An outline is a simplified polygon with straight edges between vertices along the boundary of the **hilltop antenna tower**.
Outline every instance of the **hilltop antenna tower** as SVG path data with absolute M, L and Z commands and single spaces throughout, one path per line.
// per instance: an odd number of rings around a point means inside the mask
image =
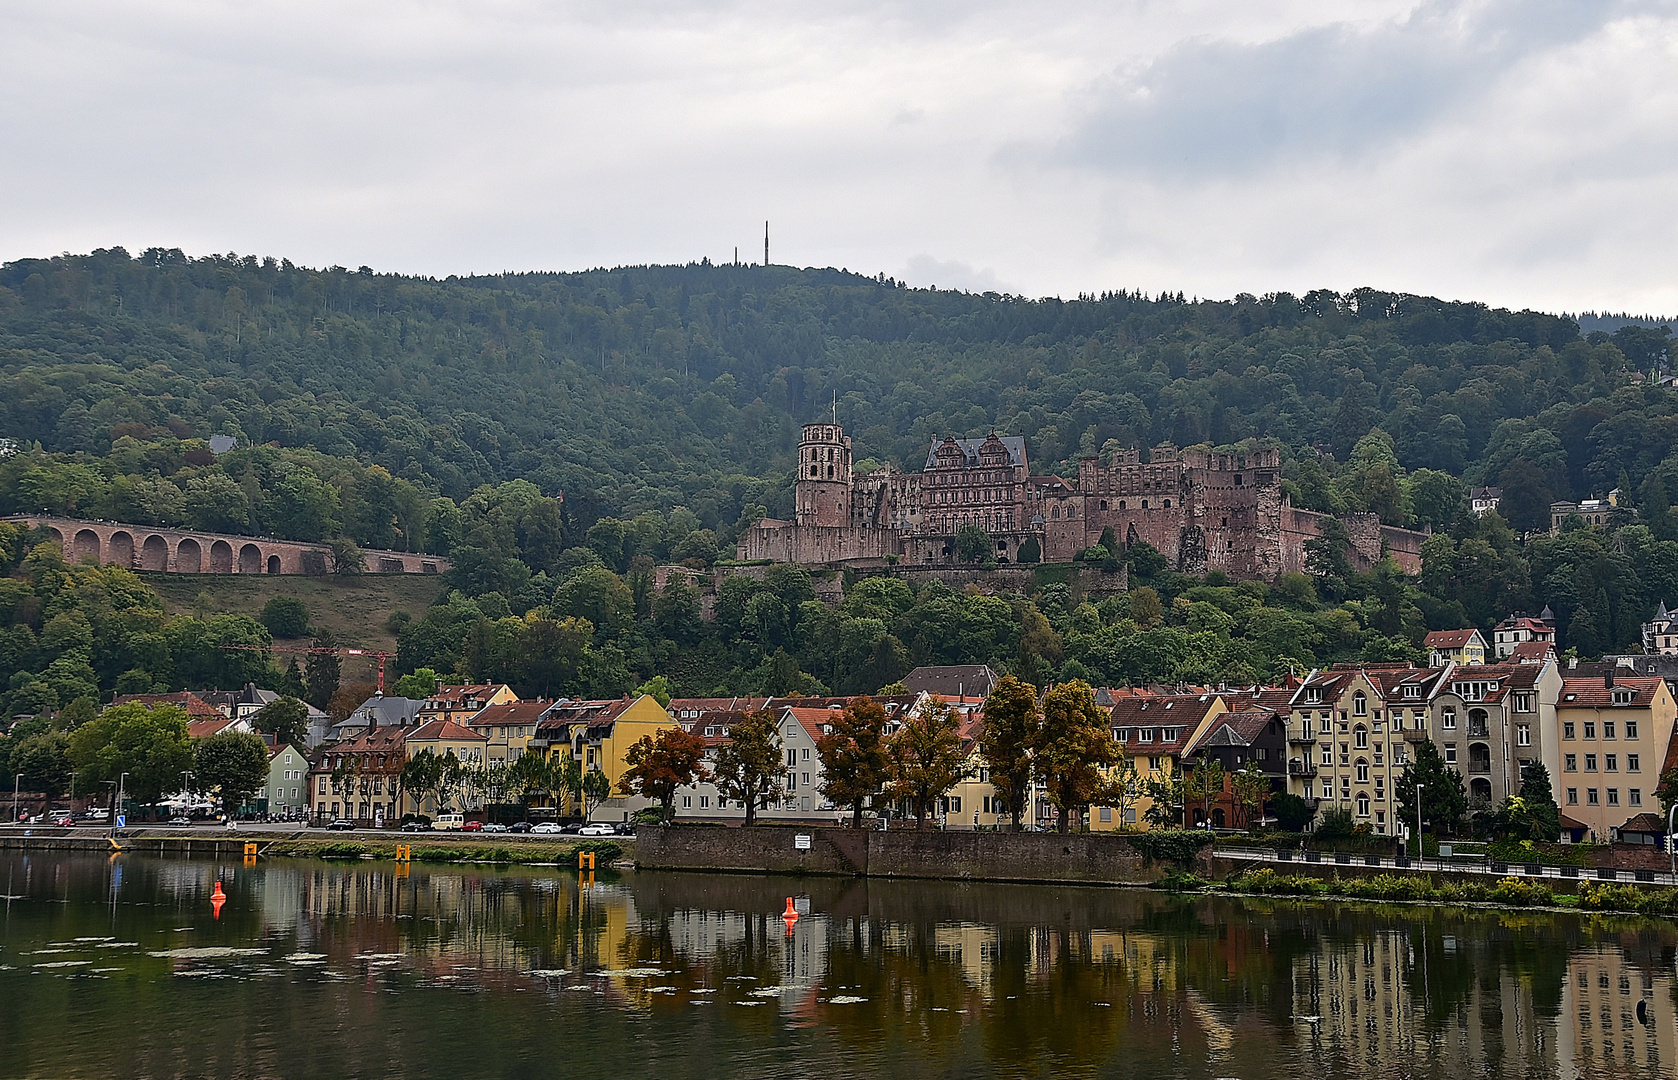
M 764 251 L 764 264 L 766 268 L 770 264 L 769 223 L 766 219 L 765 226 Z

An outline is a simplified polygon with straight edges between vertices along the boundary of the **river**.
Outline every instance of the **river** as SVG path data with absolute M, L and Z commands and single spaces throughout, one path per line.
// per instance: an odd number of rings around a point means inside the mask
M 655 873 L 602 874 L 591 884 L 556 868 L 482 869 L 290 860 L 257 863 L 10 853 L 0 857 L 0 1077 L 550 1078 L 1033 1077 L 1219 1077 L 1678 1077 L 1674 925 L 1644 918 L 1217 897 L 1181 897 L 1143 890 Z M 780 917 L 789 896 L 803 915 L 790 926 Z M 218 880 L 227 899 L 216 916 L 211 897 Z

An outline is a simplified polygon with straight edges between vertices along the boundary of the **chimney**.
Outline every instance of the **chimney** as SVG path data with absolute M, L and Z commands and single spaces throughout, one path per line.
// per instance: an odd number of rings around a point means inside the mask
M 1606 665 L 1604 675 L 1604 681 L 1606 689 L 1613 689 L 1615 685 L 1615 669 L 1614 665 Z

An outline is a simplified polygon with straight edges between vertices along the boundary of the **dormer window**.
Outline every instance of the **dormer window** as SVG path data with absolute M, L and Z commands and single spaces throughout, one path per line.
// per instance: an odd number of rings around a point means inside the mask
M 1366 695 L 1361 691 L 1357 691 L 1353 697 L 1353 714 L 1360 717 L 1366 715 L 1367 711 L 1367 702 Z
M 1306 703 L 1317 704 L 1321 702 L 1322 698 L 1322 694 L 1320 688 L 1306 688 L 1304 699 Z
M 1612 693 L 1612 703 L 1618 706 L 1633 704 L 1635 697 L 1635 690 L 1622 688 L 1616 688 Z
M 1421 686 L 1417 685 L 1405 685 L 1403 688 L 1403 697 L 1407 699 L 1418 699 L 1421 695 Z

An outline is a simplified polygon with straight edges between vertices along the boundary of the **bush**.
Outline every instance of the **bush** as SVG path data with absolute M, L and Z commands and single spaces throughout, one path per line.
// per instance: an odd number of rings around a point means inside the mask
M 261 621 L 274 638 L 298 638 L 309 634 L 309 611 L 303 600 L 293 596 L 275 596 L 266 602 L 261 611 Z
M 1190 892 L 1199 891 L 1207 887 L 1208 882 L 1194 874 L 1175 868 L 1168 871 L 1153 883 L 1152 887 L 1173 892 Z
M 1214 842 L 1215 836 L 1207 830 L 1158 830 L 1126 834 L 1126 838 L 1143 856 L 1147 862 L 1169 862 L 1185 865 L 1192 863 L 1203 848 Z
M 1320 840 L 1350 839 L 1354 834 L 1354 825 L 1351 812 L 1343 809 L 1332 809 L 1324 813 L 1321 821 L 1314 833 L 1314 837 Z

